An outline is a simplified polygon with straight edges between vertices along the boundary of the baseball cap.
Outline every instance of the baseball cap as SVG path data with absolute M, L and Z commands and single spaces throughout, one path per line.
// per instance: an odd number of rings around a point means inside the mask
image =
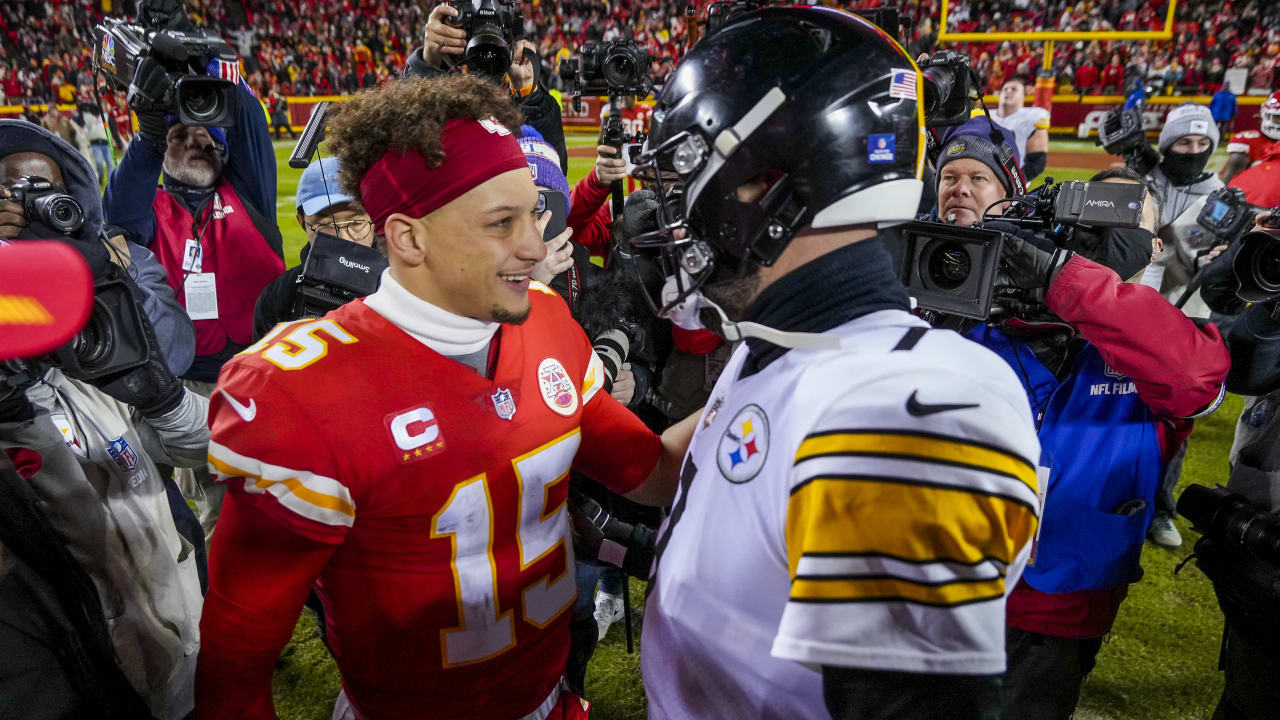
M 66 243 L 51 241 L 22 241 L 6 244 L 0 240 L 0 318 L 0 360 L 38 356 L 57 348 L 72 338 L 88 320 L 94 296 L 94 285 L 87 263 L 79 253 Z
M 311 216 L 317 215 L 327 208 L 343 203 L 357 201 L 357 198 L 342 191 L 338 179 L 340 164 L 337 158 L 329 157 L 311 162 L 303 172 L 296 191 L 296 206 L 304 215 Z
M 535 185 L 542 188 L 561 191 L 568 199 L 571 193 L 567 179 L 559 165 L 558 154 L 549 144 L 537 140 L 521 139 L 520 143 L 534 180 Z

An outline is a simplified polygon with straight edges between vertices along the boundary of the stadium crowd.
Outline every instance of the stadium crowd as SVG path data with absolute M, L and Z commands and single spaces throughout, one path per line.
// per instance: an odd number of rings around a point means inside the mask
M 1197 522 L 1197 562 L 1223 598 L 1225 684 L 1215 720 L 1280 717 L 1274 595 L 1280 580 L 1280 250 L 1280 108 L 1275 7 L 1192 1 L 1180 12 L 1176 58 L 1157 43 L 1082 43 L 1054 54 L 1061 85 L 1110 93 L 1133 75 L 1177 91 L 1210 92 L 1236 66 L 1268 93 L 1259 133 L 1227 138 L 1206 102 L 1174 106 L 1151 143 L 1133 109 L 1108 114 L 1100 142 L 1115 163 L 1081 185 L 1028 188 L 1049 163 L 1048 117 L 1026 103 L 1034 46 L 997 43 L 964 45 L 1000 103 L 986 116 L 961 95 L 925 110 L 927 76 L 904 67 L 936 50 L 938 2 L 911 3 L 902 14 L 905 48 L 851 13 L 792 6 L 754 11 L 690 45 L 685 7 L 667 1 L 525 3 L 523 28 L 548 71 L 588 41 L 632 37 L 653 51 L 652 72 L 671 77 L 652 112 L 625 102 L 622 119 L 651 132 L 636 155 L 601 138 L 590 172 L 571 186 L 560 104 L 519 53 L 497 68 L 466 66 L 467 33 L 449 23 L 454 8 L 380 0 L 191 0 L 189 20 L 214 28 L 240 52 L 243 75 L 213 61 L 202 72 L 228 93 L 225 122 L 194 123 L 176 77 L 151 55 L 97 116 L 85 40 L 97 1 L 20 1 L 0 7 L 6 98 L 77 103 L 77 112 L 0 120 L 0 686 L 0 715 L 30 719 L 275 720 L 272 677 L 305 607 L 342 674 L 333 720 L 447 718 L 586 720 L 592 695 L 586 669 L 609 628 L 629 616 L 629 577 L 649 583 L 641 641 L 644 690 L 652 718 L 834 717 L 838 720 L 1069 720 L 1132 585 L 1141 581 L 1144 543 L 1181 548 L 1175 513 Z M 954 30 L 1131 29 L 1160 26 L 1159 5 L 1013 2 L 953 3 Z M 1228 391 L 1246 394 L 1226 489 L 1173 494 L 1195 422 L 1219 409 Z M 272 132 L 287 94 L 353 94 L 328 112 L 323 158 L 312 147 L 293 198 L 283 202 Z M 283 203 L 307 242 L 288 258 L 278 211 Z M 117 163 L 106 147 L 133 112 L 137 130 Z M 1223 146 L 1230 160 L 1221 175 L 1209 163 Z
M 189 4 L 193 16 L 217 29 L 238 50 L 251 85 L 259 95 L 341 95 L 379 84 L 398 73 L 411 49 L 420 43 L 426 20 L 421 4 L 407 0 L 356 2 L 349 0 L 198 0 Z M 1247 72 L 1247 91 L 1269 93 L 1280 70 L 1280 7 L 1258 0 L 1194 0 L 1178 3 L 1173 42 L 1105 41 L 1058 43 L 1052 69 L 1059 93 L 1116 94 L 1127 76 L 1140 76 L 1167 94 L 1213 94 L 1222 84 L 1226 71 L 1239 67 Z M 103 14 L 94 0 L 15 0 L 0 7 L 0 100 L 12 104 L 76 101 L 92 84 L 90 26 Z M 688 41 L 687 3 L 666 0 L 626 3 L 523 1 L 526 35 L 536 40 L 551 85 L 559 86 L 558 64 L 586 41 L 626 38 L 643 42 L 654 59 L 653 75 L 666 76 Z M 1033 3 L 1004 0 L 965 2 L 951 2 L 948 23 L 952 32 L 1159 30 L 1165 25 L 1164 3 L 1152 0 L 1105 3 L 1088 1 Z M 1042 50 L 1040 43 L 964 43 L 958 47 L 971 56 L 989 92 L 997 92 L 1008 77 L 1034 78 L 1040 69 Z M 830 4 L 852 10 L 896 4 L 900 9 L 907 48 L 918 54 L 935 45 L 938 29 L 939 1 L 838 0 Z M 112 14 L 128 14 L 119 2 Z

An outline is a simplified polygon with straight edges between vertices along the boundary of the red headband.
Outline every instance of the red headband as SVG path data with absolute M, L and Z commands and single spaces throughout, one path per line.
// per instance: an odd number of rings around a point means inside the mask
M 442 134 L 443 161 L 434 169 L 420 152 L 389 150 L 371 166 L 360 183 L 361 200 L 378 230 L 382 231 L 387 217 L 397 212 L 416 217 L 425 216 L 493 177 L 515 169 L 528 169 L 528 164 L 516 137 L 495 119 L 474 120 L 469 118 L 448 120 Z

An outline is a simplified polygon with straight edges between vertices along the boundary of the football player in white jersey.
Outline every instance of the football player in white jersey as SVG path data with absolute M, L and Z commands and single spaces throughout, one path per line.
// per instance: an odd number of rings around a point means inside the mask
M 1046 167 L 1049 144 L 1048 129 L 1050 125 L 1050 116 L 1047 110 L 1038 106 L 1024 107 L 1027 81 L 1020 77 L 1011 77 L 1002 84 L 996 113 L 992 115 L 992 120 L 1014 134 L 1018 157 L 1023 158 L 1022 169 L 1028 181 L 1042 173 Z
M 1027 398 L 1010 367 L 988 350 L 911 316 L 906 292 L 883 245 L 884 229 L 912 219 L 920 197 L 924 146 L 921 77 L 913 60 L 879 28 L 849 14 L 823 7 L 775 7 L 740 16 L 694 46 L 673 73 L 659 101 L 641 170 L 668 200 L 659 210 L 662 229 L 632 241 L 638 247 L 660 248 L 669 276 L 660 311 L 685 327 L 703 323 L 739 344 L 712 392 L 687 455 L 673 512 L 659 532 L 643 632 L 642 665 L 651 718 L 997 719 L 1000 715 L 1006 594 L 1019 577 L 1038 523 L 1037 439 Z

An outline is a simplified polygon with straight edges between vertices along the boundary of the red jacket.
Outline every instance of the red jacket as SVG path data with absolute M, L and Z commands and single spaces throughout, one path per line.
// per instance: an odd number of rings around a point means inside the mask
M 1143 403 L 1159 418 L 1158 434 L 1162 455 L 1166 463 L 1190 435 L 1194 422 L 1189 418 L 1210 408 L 1221 398 L 1231 360 L 1216 324 L 1199 327 L 1151 287 L 1123 282 L 1112 270 L 1077 255 L 1063 267 L 1047 293 L 1047 306 L 1077 329 L 1083 338 L 1098 348 L 1108 366 L 1133 379 Z M 1007 624 L 1018 629 L 1057 637 L 1074 638 L 1100 637 L 1109 631 L 1128 587 L 1088 590 L 1057 594 L 1041 593 L 1020 580 L 1007 601 Z
M 570 199 L 571 208 L 567 221 L 567 226 L 573 229 L 573 241 L 587 248 L 592 256 L 603 258 L 608 254 L 612 216 L 609 200 L 610 187 L 602 184 L 593 169 L 571 190 Z

